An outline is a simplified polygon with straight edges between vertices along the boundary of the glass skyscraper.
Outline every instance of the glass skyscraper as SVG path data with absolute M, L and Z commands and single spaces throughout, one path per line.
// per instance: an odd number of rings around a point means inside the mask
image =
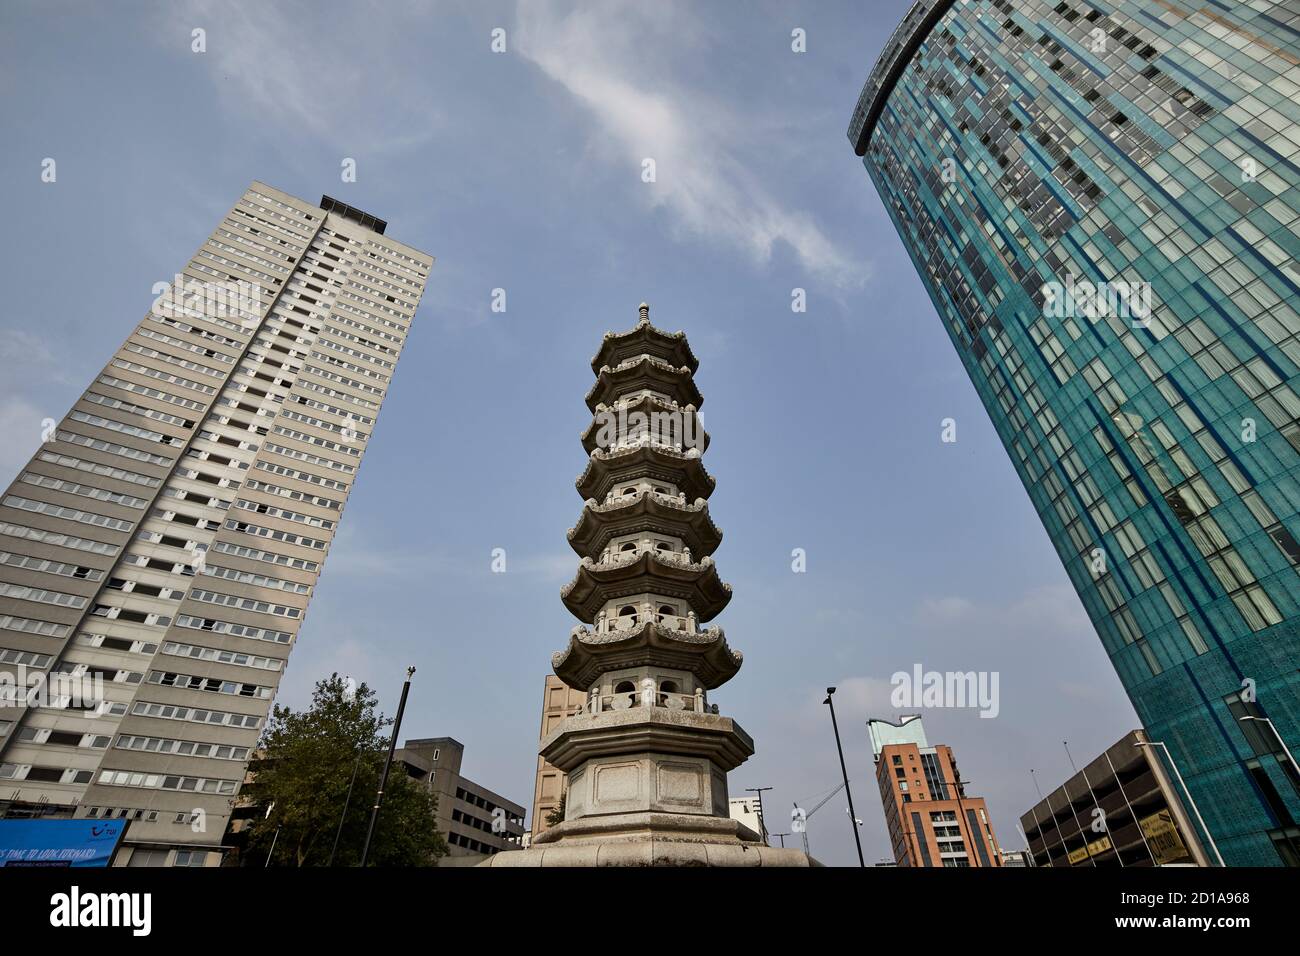
M 1151 739 L 1165 742 L 1227 864 L 1300 865 L 1300 782 L 1282 742 L 1300 750 L 1300 151 L 1300 0 L 919 0 L 888 42 L 858 102 L 848 133 L 888 210 Z

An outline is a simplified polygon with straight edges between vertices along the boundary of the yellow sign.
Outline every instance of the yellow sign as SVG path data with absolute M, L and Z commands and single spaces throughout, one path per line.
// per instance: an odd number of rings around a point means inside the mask
M 1105 835 L 1098 839 L 1069 853 L 1068 858 L 1071 865 L 1076 865 L 1091 856 L 1098 856 L 1110 850 L 1112 846 L 1109 836 Z
M 1170 811 L 1165 809 L 1140 820 L 1140 825 L 1157 863 L 1161 865 L 1184 861 L 1191 857 L 1181 838 Z

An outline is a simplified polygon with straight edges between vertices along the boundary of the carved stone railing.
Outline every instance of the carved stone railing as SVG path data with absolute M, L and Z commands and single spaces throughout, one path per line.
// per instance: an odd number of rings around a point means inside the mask
M 599 560 L 594 560 L 589 557 L 582 558 L 580 563 L 585 567 L 592 568 L 596 567 L 607 568 L 633 563 L 648 553 L 659 563 L 687 570 L 703 570 L 713 565 L 713 560 L 707 556 L 694 563 L 686 553 L 670 551 L 638 544 L 635 548 L 615 551 L 606 551 Z
M 588 510 L 597 513 L 609 512 L 625 507 L 634 503 L 647 493 L 644 489 L 639 489 L 630 493 L 609 492 L 604 502 L 599 502 L 595 499 L 587 499 L 585 505 Z M 674 494 L 655 491 L 649 491 L 655 500 L 667 507 L 685 511 L 698 511 L 708 506 L 704 498 L 696 498 L 694 502 L 687 502 L 684 491 Z
M 704 694 L 702 688 L 693 695 L 643 690 L 623 692 L 606 695 L 590 694 L 585 709 L 585 713 L 592 714 L 613 712 L 651 706 L 664 708 L 668 710 L 697 713 L 709 711 L 711 707 L 705 704 Z

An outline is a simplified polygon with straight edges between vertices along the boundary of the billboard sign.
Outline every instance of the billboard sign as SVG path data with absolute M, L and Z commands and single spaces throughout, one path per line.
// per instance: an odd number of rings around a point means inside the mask
M 85 819 L 0 819 L 0 867 L 108 867 L 130 821 L 121 819 L 111 820 Z

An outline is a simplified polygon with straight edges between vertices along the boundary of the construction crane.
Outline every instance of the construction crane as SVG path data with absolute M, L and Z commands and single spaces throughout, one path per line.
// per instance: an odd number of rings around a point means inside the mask
M 810 855 L 806 824 L 808 819 L 819 809 L 824 806 L 827 802 L 845 787 L 845 783 L 842 782 L 836 786 L 810 810 L 805 812 L 796 802 L 792 814 L 792 829 L 800 833 L 803 841 L 803 847 L 805 855 Z

